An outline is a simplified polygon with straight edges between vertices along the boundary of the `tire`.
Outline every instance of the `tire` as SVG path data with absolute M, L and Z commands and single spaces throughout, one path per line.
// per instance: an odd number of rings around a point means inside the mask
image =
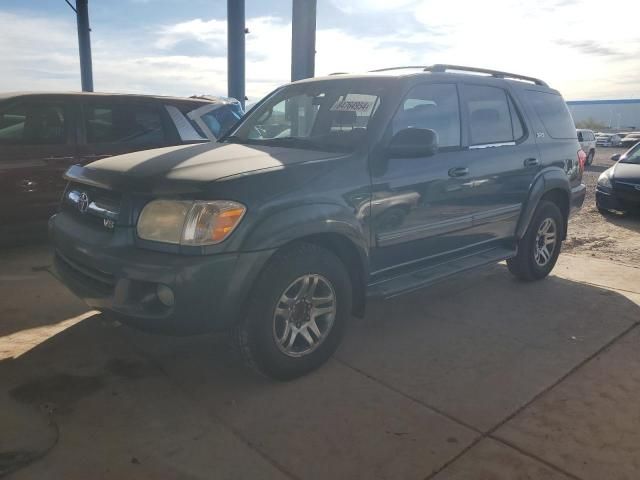
M 564 218 L 558 206 L 553 202 L 543 200 L 539 204 L 527 230 L 524 236 L 518 243 L 518 252 L 516 256 L 506 261 L 510 272 L 517 278 L 524 281 L 531 281 L 543 279 L 549 274 L 554 267 L 561 249 L 561 245 L 564 234 Z M 548 255 L 539 252 L 538 246 L 542 244 L 550 238 L 549 233 L 553 230 L 555 234 L 555 241 L 552 245 L 553 249 L 549 253 L 550 245 L 545 245 Z M 539 234 L 545 226 L 549 226 L 546 233 L 541 236 Z
M 590 151 L 586 159 L 586 165 L 589 166 L 593 163 L 594 155 L 595 157 L 594 151 Z
M 350 277 L 343 263 L 331 252 L 315 244 L 298 243 L 276 253 L 259 276 L 251 293 L 246 316 L 235 327 L 234 334 L 236 345 L 246 364 L 260 373 L 277 380 L 289 380 L 303 375 L 317 368 L 326 362 L 336 350 L 342 338 L 351 313 L 352 297 L 352 287 Z M 306 334 L 315 342 L 313 346 L 307 340 Z M 329 311 L 333 307 L 332 312 L 320 314 L 319 311 Z M 326 301 L 333 296 L 334 302 Z

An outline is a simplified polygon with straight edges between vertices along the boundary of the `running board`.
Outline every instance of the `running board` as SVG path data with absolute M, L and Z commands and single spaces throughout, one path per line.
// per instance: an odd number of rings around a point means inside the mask
M 466 271 L 498 262 L 515 256 L 517 250 L 505 248 L 494 248 L 480 252 L 476 252 L 467 256 L 434 265 L 379 281 L 367 287 L 367 296 L 387 299 L 422 288 L 453 275 Z

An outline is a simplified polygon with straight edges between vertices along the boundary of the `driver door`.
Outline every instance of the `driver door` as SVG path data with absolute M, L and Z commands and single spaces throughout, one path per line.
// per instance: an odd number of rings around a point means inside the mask
M 412 158 L 387 158 L 380 164 L 380 168 L 372 168 L 372 190 L 371 228 L 375 247 L 372 253 L 372 273 L 386 271 L 466 246 L 471 241 L 465 236 L 472 225 L 471 215 L 476 211 L 477 207 L 466 185 L 471 180 L 468 175 L 467 154 L 463 148 L 464 132 L 462 128 L 458 88 L 455 83 L 429 84 L 416 85 L 404 98 L 390 125 L 389 138 L 402 129 L 411 128 L 429 128 L 437 133 L 439 150 L 435 155 Z

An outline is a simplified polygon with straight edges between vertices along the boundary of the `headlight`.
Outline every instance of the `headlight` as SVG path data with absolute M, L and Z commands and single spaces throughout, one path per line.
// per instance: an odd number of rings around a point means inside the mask
M 601 187 L 608 188 L 612 188 L 612 185 L 609 174 L 610 172 L 607 170 L 600 175 L 597 181 L 597 185 Z
M 209 245 L 219 243 L 229 236 L 242 219 L 246 210 L 242 204 L 231 201 L 195 201 L 155 200 L 148 203 L 141 212 L 137 225 L 138 236 L 142 239 L 174 244 L 191 245 Z

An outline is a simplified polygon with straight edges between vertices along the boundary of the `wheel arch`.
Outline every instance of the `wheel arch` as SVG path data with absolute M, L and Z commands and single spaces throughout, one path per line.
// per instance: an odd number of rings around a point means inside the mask
M 542 173 L 535 179 L 529 192 L 529 196 L 522 213 L 516 229 L 516 238 L 519 240 L 524 236 L 540 201 L 546 200 L 555 203 L 559 208 L 563 216 L 564 223 L 563 228 L 562 240 L 566 239 L 568 221 L 570 209 L 570 184 L 565 172 L 560 169 L 554 169 Z
M 317 245 L 330 251 L 343 262 L 351 278 L 353 294 L 352 313 L 358 317 L 364 314 L 366 299 L 366 288 L 369 272 L 369 243 L 367 234 L 362 225 L 351 211 L 344 206 L 336 204 L 313 204 L 311 205 L 300 205 L 279 211 L 264 218 L 244 239 L 242 250 L 249 250 L 269 248 L 274 250 L 274 254 L 297 243 L 308 243 Z
M 366 287 L 368 274 L 367 259 L 361 250 L 347 237 L 338 233 L 327 233 L 325 232 L 301 237 L 280 248 L 282 249 L 286 248 L 293 243 L 309 243 L 319 246 L 328 250 L 338 257 L 345 266 L 350 277 L 352 286 L 352 313 L 360 318 L 364 315 L 366 302 Z

